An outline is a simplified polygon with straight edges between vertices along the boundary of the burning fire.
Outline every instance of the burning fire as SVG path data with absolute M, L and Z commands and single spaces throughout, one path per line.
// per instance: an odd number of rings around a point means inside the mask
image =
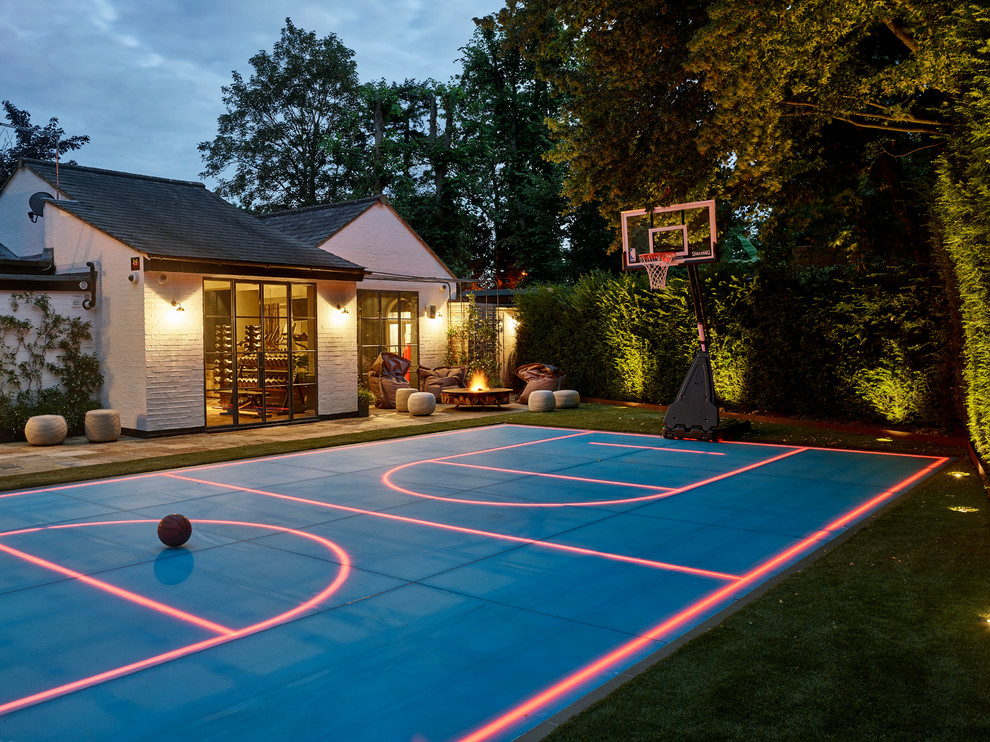
M 477 371 L 472 376 L 468 388 L 472 391 L 484 391 L 488 389 L 488 383 L 486 375 L 482 371 Z

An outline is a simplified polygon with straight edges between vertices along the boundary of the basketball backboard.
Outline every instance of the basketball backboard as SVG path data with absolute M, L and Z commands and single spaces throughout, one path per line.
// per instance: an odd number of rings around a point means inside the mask
M 674 252 L 671 265 L 715 262 L 716 256 L 715 200 L 708 200 L 667 206 L 632 210 L 621 212 L 621 226 L 623 245 L 623 270 L 644 269 L 641 255 L 649 253 Z

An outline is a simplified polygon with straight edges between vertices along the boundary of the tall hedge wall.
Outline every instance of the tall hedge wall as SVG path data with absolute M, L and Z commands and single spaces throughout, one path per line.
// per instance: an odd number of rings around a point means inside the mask
M 864 275 L 840 269 L 777 271 L 736 266 L 704 270 L 702 276 L 711 337 L 711 353 L 716 392 L 722 405 L 731 409 L 949 430 L 957 426 L 953 371 L 943 286 L 936 277 L 906 270 Z M 698 345 L 686 278 L 672 277 L 666 294 L 648 290 L 644 276 L 629 274 L 618 277 L 597 273 L 585 276 L 574 286 L 549 286 L 519 298 L 518 363 L 543 362 L 560 366 L 568 374 L 567 384 L 589 397 L 668 404 L 674 397 Z

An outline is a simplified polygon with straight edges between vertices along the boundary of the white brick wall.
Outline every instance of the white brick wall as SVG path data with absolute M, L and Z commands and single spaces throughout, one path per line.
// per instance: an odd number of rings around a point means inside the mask
M 317 320 L 319 336 L 318 357 L 319 415 L 331 415 L 354 412 L 357 408 L 357 313 L 355 284 L 351 282 L 319 282 L 317 288 Z M 338 304 L 348 312 L 344 313 L 336 308 Z

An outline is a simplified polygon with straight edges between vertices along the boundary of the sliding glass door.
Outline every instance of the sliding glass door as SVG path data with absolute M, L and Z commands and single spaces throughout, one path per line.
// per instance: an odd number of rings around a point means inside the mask
M 317 417 L 315 284 L 308 284 L 204 279 L 204 325 L 206 421 L 208 427 L 253 425 Z

